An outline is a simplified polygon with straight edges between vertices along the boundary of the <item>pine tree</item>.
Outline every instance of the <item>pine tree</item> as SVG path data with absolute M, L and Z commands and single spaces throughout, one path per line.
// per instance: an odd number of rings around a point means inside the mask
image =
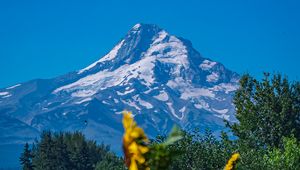
M 66 134 L 65 139 L 65 141 L 67 145 L 67 147 L 70 153 L 69 157 L 72 165 L 72 168 L 75 169 L 88 170 L 93 169 L 93 168 L 96 164 L 98 160 L 96 160 L 92 161 L 92 157 L 96 156 L 97 157 L 101 157 L 95 153 L 95 155 L 91 155 L 88 153 L 90 153 L 88 144 L 83 134 L 78 132 L 76 132 L 72 134 L 70 133 Z M 97 147 L 94 147 L 94 149 L 97 149 Z
M 53 148 L 53 155 L 55 160 L 54 167 L 56 169 L 62 170 L 66 170 L 71 169 L 71 163 L 69 157 L 69 152 L 65 143 L 64 142 L 64 137 L 63 133 L 60 133 L 56 135 L 55 136 Z
M 55 156 L 53 152 L 53 148 L 54 144 L 52 137 L 52 133 L 49 131 L 44 131 L 41 136 L 41 140 L 37 146 L 38 147 L 36 153 L 36 155 L 34 155 L 33 164 L 35 168 L 45 170 L 55 170 Z
M 23 170 L 33 170 L 32 161 L 32 156 L 31 151 L 29 147 L 29 145 L 27 142 L 24 147 L 24 151 L 21 155 L 20 160 L 22 167 Z
M 32 164 L 34 165 L 34 169 L 43 170 L 78 170 L 76 169 L 84 170 L 92 170 L 96 168 L 97 163 L 103 161 L 107 161 L 103 165 L 110 161 L 111 158 L 115 158 L 116 160 L 113 165 L 117 167 L 123 164 L 117 156 L 109 151 L 109 147 L 105 145 L 97 145 L 95 141 L 86 140 L 85 136 L 81 132 L 67 133 L 52 133 L 49 131 L 44 131 L 41 135 L 40 141 L 36 141 L 32 148 L 32 157 L 33 155 Z M 112 154 L 112 157 L 108 157 L 107 154 Z

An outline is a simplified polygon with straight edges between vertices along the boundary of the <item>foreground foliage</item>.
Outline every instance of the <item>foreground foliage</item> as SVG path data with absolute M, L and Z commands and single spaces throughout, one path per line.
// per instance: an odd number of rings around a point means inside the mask
M 167 138 L 165 138 L 166 140 L 160 142 L 156 142 L 150 143 L 147 137 L 142 128 L 138 127 L 135 121 L 131 112 L 124 111 L 123 124 L 125 130 L 123 138 L 123 147 L 125 158 L 125 162 L 127 167 L 131 170 L 145 169 L 146 170 L 155 169 L 160 170 L 169 169 L 169 168 L 174 157 L 175 156 L 170 154 L 173 153 L 167 148 L 182 138 L 180 129 L 174 128 L 173 130 Z

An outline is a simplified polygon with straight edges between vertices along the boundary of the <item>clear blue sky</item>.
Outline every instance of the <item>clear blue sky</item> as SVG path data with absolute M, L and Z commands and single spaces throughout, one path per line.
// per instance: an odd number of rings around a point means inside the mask
M 91 1 L 73 0 L 51 0 L 47 1 L 35 0 L 17 1 L 0 0 L 0 87 L 4 87 L 35 78 L 50 78 L 85 67 L 109 51 L 125 34 L 137 22 L 157 24 L 171 33 L 191 40 L 195 48 L 204 56 L 223 63 L 230 69 L 242 74 L 248 72 L 259 78 L 262 71 L 279 72 L 287 75 L 294 80 L 299 80 L 300 70 L 300 2 L 296 0 L 214 0 L 168 0 L 104 0 Z

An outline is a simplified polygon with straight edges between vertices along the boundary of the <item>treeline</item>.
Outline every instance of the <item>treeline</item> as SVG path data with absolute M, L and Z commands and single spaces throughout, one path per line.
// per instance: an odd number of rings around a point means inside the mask
M 124 169 L 123 163 L 122 159 L 118 157 L 110 151 L 109 147 L 103 144 L 97 145 L 95 141 L 87 140 L 82 133 L 78 132 L 70 133 L 52 133 L 49 131 L 44 131 L 41 135 L 41 139 L 30 146 L 27 143 L 24 147 L 24 150 L 20 158 L 20 161 L 24 170 L 34 170 L 32 169 L 41 170 L 90 170 L 95 169 L 99 170 L 106 169 Z
M 267 72 L 261 82 L 248 75 L 244 75 L 240 81 L 240 87 L 236 92 L 234 98 L 234 104 L 236 108 L 236 117 L 238 122 L 232 124 L 229 122 L 224 122 L 234 137 L 229 137 L 227 133 L 222 133 L 221 137 L 215 137 L 208 129 L 204 135 L 197 131 L 189 132 L 183 132 L 182 139 L 175 142 L 167 146 L 167 152 L 155 153 L 152 163 L 168 163 L 168 169 L 177 170 L 188 170 L 192 169 L 203 170 L 210 170 L 223 169 L 233 153 L 240 153 L 240 159 L 235 168 L 243 170 L 300 170 L 300 82 L 289 82 L 287 78 L 278 74 L 271 76 Z M 21 160 L 24 169 L 114 169 L 125 169 L 123 160 L 112 153 L 106 145 L 98 145 L 94 142 L 85 140 L 83 135 L 79 133 L 69 134 L 52 134 L 49 132 L 44 132 L 40 141 L 30 148 L 26 144 Z M 150 145 L 155 146 L 166 141 L 166 137 L 159 135 L 156 139 L 152 140 Z M 160 165 L 153 166 L 160 170 Z

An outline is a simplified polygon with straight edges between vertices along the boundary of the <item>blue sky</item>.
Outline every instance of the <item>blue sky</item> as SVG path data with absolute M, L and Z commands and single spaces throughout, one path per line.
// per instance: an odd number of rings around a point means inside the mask
M 0 4 L 0 87 L 4 87 L 35 78 L 50 78 L 85 67 L 105 54 L 121 39 L 132 26 L 139 22 L 156 24 L 165 29 L 172 34 L 191 40 L 195 48 L 204 56 L 220 62 L 232 70 L 241 74 L 247 72 L 259 78 L 263 71 L 278 72 L 285 74 L 292 80 L 299 80 L 300 71 L 299 67 L 300 59 L 300 2 L 296 0 L 208 0 L 204 1 L 198 0 L 153 0 L 149 1 L 135 0 L 99 0 L 95 1 L 59 0 L 43 1 L 37 0 L 17 1 L 13 0 L 9 1 L 2 0 Z

